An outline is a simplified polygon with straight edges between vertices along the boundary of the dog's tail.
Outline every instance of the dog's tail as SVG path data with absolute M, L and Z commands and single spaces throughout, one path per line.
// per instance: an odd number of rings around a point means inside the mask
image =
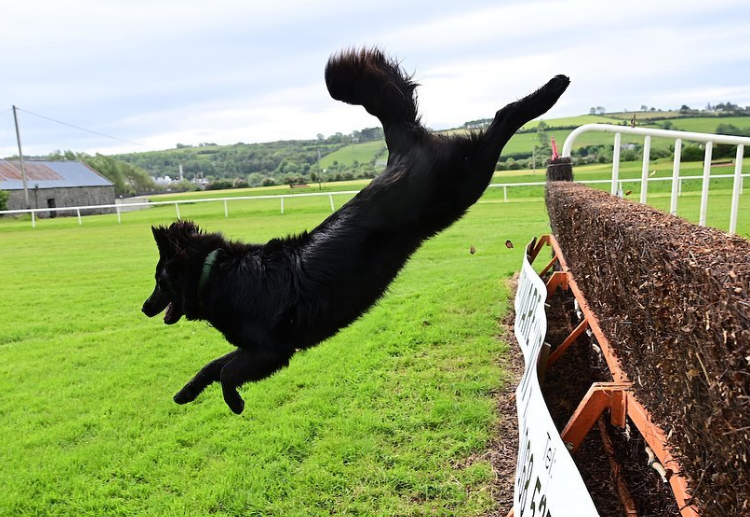
M 364 106 L 365 110 L 379 119 L 385 130 L 398 123 L 418 124 L 419 122 L 415 90 L 418 85 L 412 81 L 412 77 L 406 74 L 398 63 L 386 57 L 379 49 L 348 50 L 335 54 L 329 60 L 324 73 L 328 90 L 332 98 L 351 104 Z

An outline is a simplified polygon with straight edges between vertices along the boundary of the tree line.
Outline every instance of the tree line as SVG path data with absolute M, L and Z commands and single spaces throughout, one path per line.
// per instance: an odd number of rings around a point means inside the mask
M 157 193 L 167 190 L 176 191 L 237 188 L 286 184 L 303 184 L 375 177 L 382 169 L 380 162 L 385 160 L 387 151 L 384 141 L 382 149 L 366 162 L 339 163 L 335 161 L 324 169 L 319 166 L 320 159 L 350 144 L 384 139 L 382 127 L 360 129 L 347 135 L 339 133 L 326 137 L 320 133 L 314 140 L 296 140 L 249 144 L 241 143 L 223 146 L 207 142 L 196 145 L 177 144 L 175 149 L 140 153 L 130 153 L 109 156 L 57 151 L 41 158 L 49 160 L 75 160 L 82 161 L 114 183 L 116 196 Z M 532 152 L 505 153 L 497 165 L 496 170 L 544 168 L 552 153 L 548 124 L 541 120 L 536 127 L 518 131 L 536 134 Z M 577 147 L 572 153 L 575 163 L 605 163 L 612 160 L 613 145 Z M 729 103 L 721 103 L 710 107 L 720 113 L 709 115 L 702 111 L 703 116 L 719 117 L 750 111 Z M 727 123 L 718 123 L 715 133 L 750 136 L 750 127 L 742 128 Z M 682 150 L 682 161 L 702 160 L 703 150 L 696 145 L 686 145 Z M 636 145 L 621 150 L 620 160 L 625 161 L 642 159 L 642 146 Z M 715 145 L 712 155 L 717 158 L 733 157 L 734 146 Z M 463 127 L 470 130 L 484 128 L 493 119 L 480 119 L 464 123 Z M 673 149 L 651 149 L 652 158 L 673 156 Z M 699 116 L 695 110 L 683 105 L 681 115 Z M 169 176 L 173 181 L 167 185 L 154 179 Z M 659 126 L 669 130 L 670 121 L 665 119 Z M 576 128 L 577 126 L 554 126 L 555 130 Z M 184 181 L 178 181 L 181 167 Z M 0 190 L 0 207 L 4 200 Z M 746 156 L 750 156 L 750 149 L 746 149 Z
M 114 158 L 146 171 L 154 178 L 168 176 L 173 179 L 178 178 L 181 167 L 184 180 L 181 184 L 172 184 L 173 189 L 191 189 L 204 187 L 211 189 L 284 184 L 296 184 L 320 181 L 333 181 L 344 179 L 374 177 L 378 171 L 374 159 L 369 163 L 342 164 L 335 162 L 324 171 L 318 166 L 321 158 L 349 144 L 384 139 L 382 128 L 366 128 L 347 135 L 339 133 L 326 137 L 320 134 L 313 140 L 296 140 L 249 144 L 241 143 L 221 147 L 212 143 L 205 143 L 194 146 L 178 144 L 176 149 L 143 153 L 119 154 Z

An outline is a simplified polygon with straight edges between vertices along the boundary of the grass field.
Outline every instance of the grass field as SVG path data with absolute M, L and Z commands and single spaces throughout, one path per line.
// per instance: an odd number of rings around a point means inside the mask
M 423 247 L 393 286 L 390 294 L 368 315 L 323 345 L 297 356 L 289 367 L 269 380 L 242 389 L 248 407 L 240 418 L 231 414 L 213 386 L 194 405 L 176 406 L 170 398 L 203 363 L 230 349 L 217 332 L 200 323 L 183 322 L 171 328 L 140 314 L 140 306 L 151 289 L 156 253 L 149 225 L 173 220 L 174 210 L 166 207 L 125 214 L 121 226 L 112 215 L 86 217 L 81 228 L 74 217 L 42 221 L 34 231 L 26 220 L 0 220 L 3 290 L 0 305 L 3 332 L 0 336 L 0 451 L 2 457 L 0 515 L 223 515 L 477 515 L 492 508 L 490 464 L 470 458 L 483 453 L 497 419 L 492 394 L 505 382 L 496 360 L 507 348 L 498 320 L 506 309 L 506 281 L 520 264 L 522 242 L 549 229 L 542 201 L 506 204 L 487 202 L 475 206 L 463 221 Z M 232 237 L 258 241 L 312 227 L 329 213 L 327 202 L 303 198 L 280 217 L 277 205 L 259 201 L 233 208 L 229 220 L 212 204 L 185 205 L 182 215 Z M 504 246 L 506 238 L 518 244 L 513 250 Z
M 491 189 L 463 220 L 425 245 L 403 271 L 384 300 L 366 316 L 320 346 L 296 356 L 289 367 L 268 380 L 242 388 L 247 410 L 238 418 L 227 409 L 216 386 L 211 387 L 193 404 L 178 407 L 170 398 L 205 362 L 231 349 L 216 331 L 201 323 L 182 321 L 171 328 L 140 314 L 140 306 L 151 290 L 156 253 L 149 226 L 171 222 L 175 209 L 163 207 L 124 214 L 120 225 L 114 215 L 85 217 L 80 227 L 75 217 L 44 220 L 33 230 L 28 220 L 0 219 L 0 274 L 2 278 L 0 353 L 0 515 L 5 516 L 187 516 L 424 515 L 465 516 L 486 514 L 493 508 L 490 465 L 481 458 L 498 422 L 493 395 L 507 381 L 497 362 L 509 345 L 498 322 L 507 309 L 507 281 L 520 266 L 524 243 L 550 230 L 540 188 L 521 187 L 504 203 L 502 189 Z M 311 228 L 331 212 L 327 198 L 286 199 L 286 213 L 280 216 L 277 200 L 232 201 L 227 219 L 219 202 L 182 205 L 182 216 L 234 238 L 260 242 L 272 237 Z M 729 191 L 719 187 L 710 200 L 710 224 L 727 227 Z M 681 214 L 696 218 L 699 200 L 693 187 L 687 188 L 681 200 Z M 607 174 L 603 166 L 576 169 L 577 178 L 600 178 Z M 750 211 L 743 197 L 739 235 L 750 234 Z M 529 181 L 532 176 L 519 172 L 499 174 L 494 181 Z M 668 193 L 655 191 L 649 200 L 667 207 Z M 623 176 L 639 175 L 639 169 L 626 169 Z

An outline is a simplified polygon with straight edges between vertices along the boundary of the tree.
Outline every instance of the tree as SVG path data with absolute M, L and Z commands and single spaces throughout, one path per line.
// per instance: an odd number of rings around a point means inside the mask
M 546 130 L 548 126 L 544 121 L 540 121 L 536 129 L 538 142 L 541 149 L 545 149 L 550 147 L 550 137 Z
M 155 183 L 145 170 L 121 160 L 115 159 L 114 157 L 97 154 L 92 157 L 84 153 L 79 153 L 76 158 L 106 177 L 115 184 L 115 193 L 118 195 L 128 195 L 137 193 L 152 192 L 155 188 Z
M 360 131 L 359 134 L 361 141 L 367 141 L 376 140 L 384 138 L 384 135 L 382 127 L 375 127 L 371 128 L 365 128 Z
M 7 210 L 7 205 L 9 197 L 9 192 L 1 190 L 0 191 L 0 210 Z
M 263 180 L 263 175 L 257 172 L 254 172 L 249 175 L 248 180 L 248 184 L 252 187 L 256 187 L 261 185 Z
M 232 181 L 227 179 L 216 180 L 211 182 L 206 186 L 206 190 L 223 190 L 230 189 L 234 186 Z
M 704 159 L 704 150 L 696 145 L 687 145 L 682 148 L 681 153 L 681 161 L 684 162 L 700 161 Z

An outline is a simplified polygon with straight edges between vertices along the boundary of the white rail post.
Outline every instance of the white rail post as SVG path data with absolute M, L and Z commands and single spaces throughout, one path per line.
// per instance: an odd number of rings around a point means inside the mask
M 707 141 L 705 146 L 704 167 L 702 183 L 701 199 L 699 221 L 699 226 L 705 226 L 707 221 L 708 195 L 709 189 L 713 142 Z
M 506 202 L 506 204 L 508 200 L 507 197 L 507 186 L 503 186 L 504 202 Z
M 619 172 L 620 162 L 621 140 L 621 132 L 616 132 L 614 137 L 613 154 L 612 174 L 611 195 L 617 195 L 618 191 L 621 187 L 618 183 Z
M 729 233 L 733 236 L 736 232 L 740 194 L 742 190 L 742 173 L 744 153 L 744 145 L 740 144 L 737 147 L 733 185 L 732 202 L 731 209 Z
M 283 196 L 280 198 L 281 202 L 281 213 L 283 216 L 284 212 L 284 198 Z
M 181 219 L 179 208 L 179 203 L 177 202 L 175 202 L 176 215 L 178 220 L 182 220 Z
M 31 213 L 32 227 L 32 228 L 36 228 L 35 212 L 32 211 Z
M 331 194 L 329 194 L 329 198 L 330 202 L 331 210 L 333 213 L 335 210 L 335 208 L 333 199 L 333 195 Z
M 647 200 L 649 170 L 650 157 L 651 136 L 647 134 L 644 139 L 642 173 L 641 184 L 640 203 L 645 204 Z
M 117 207 L 116 205 L 116 209 L 118 224 L 121 224 L 121 213 L 119 205 Z
M 80 209 L 76 209 L 78 221 L 79 226 L 83 225 L 82 224 L 82 221 L 81 216 Z
M 681 183 L 679 179 L 681 155 L 682 140 L 678 137 L 675 141 L 672 183 L 670 209 L 670 214 L 676 215 L 677 211 L 677 202 L 678 194 L 681 189 Z
M 228 200 L 224 199 L 224 206 L 225 218 L 228 218 L 228 208 L 227 201 Z

